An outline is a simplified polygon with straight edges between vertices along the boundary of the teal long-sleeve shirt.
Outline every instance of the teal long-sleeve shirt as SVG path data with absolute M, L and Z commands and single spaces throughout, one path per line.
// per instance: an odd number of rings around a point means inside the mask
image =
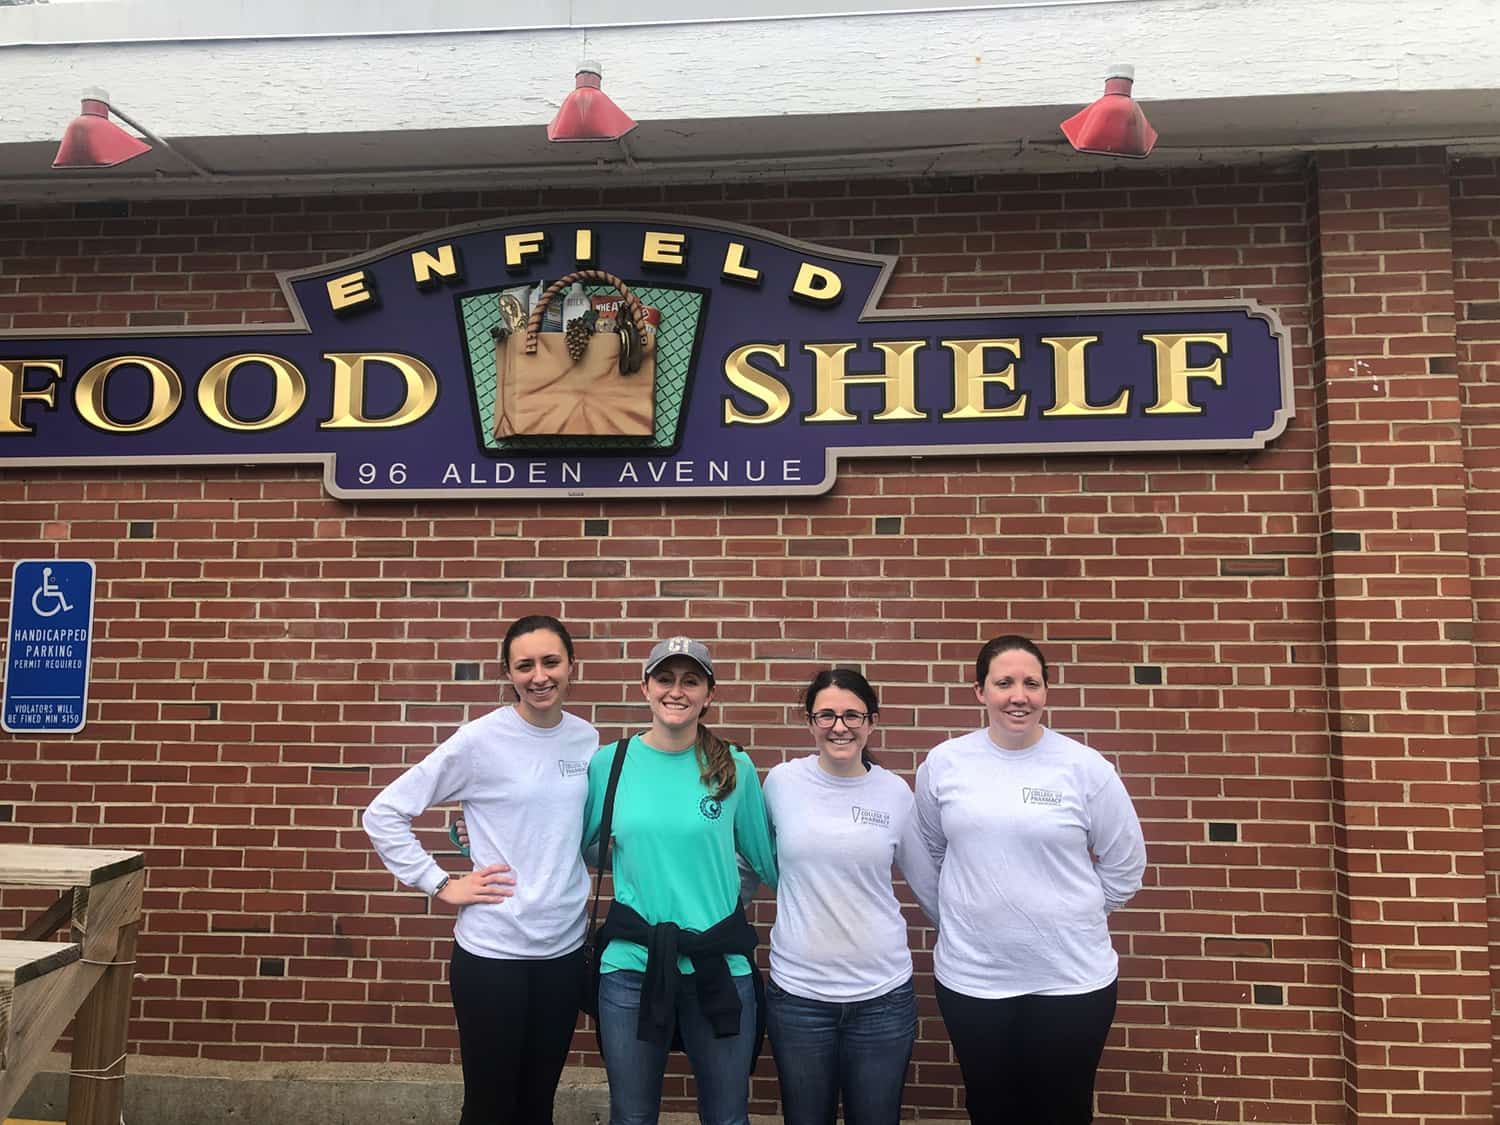
M 737 775 L 735 789 L 720 803 L 700 779 L 700 767 L 694 749 L 672 754 L 655 749 L 639 735 L 630 738 L 616 796 L 612 824 L 611 862 L 615 899 L 633 909 L 651 924 L 669 921 L 688 931 L 703 932 L 733 912 L 739 901 L 741 880 L 737 859 L 741 854 L 763 881 L 774 887 L 777 879 L 774 853 L 759 779 L 750 757 L 737 747 L 731 751 Z M 591 758 L 583 840 L 585 849 L 596 842 L 615 748 L 610 742 Z M 601 971 L 646 970 L 646 947 L 615 939 L 601 958 Z M 733 976 L 749 973 L 746 958 L 730 954 L 726 959 Z M 694 969 L 688 957 L 678 957 L 679 971 L 689 974 Z

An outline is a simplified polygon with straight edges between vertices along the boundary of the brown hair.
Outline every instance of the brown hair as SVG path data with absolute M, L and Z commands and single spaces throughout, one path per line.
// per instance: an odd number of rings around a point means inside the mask
M 879 712 L 878 696 L 875 690 L 861 672 L 850 668 L 833 668 L 820 671 L 810 683 L 804 694 L 804 708 L 809 722 L 811 722 L 817 695 L 825 689 L 836 688 L 850 692 L 860 699 L 870 717 L 874 718 Z M 861 761 L 867 770 L 877 763 L 866 747 L 861 752 Z
M 551 615 L 535 614 L 521 617 L 511 624 L 504 636 L 501 647 L 501 664 L 508 672 L 512 644 L 518 637 L 537 631 L 549 631 L 557 635 L 565 650 L 569 663 L 575 660 L 573 641 L 568 631 L 561 621 Z
M 1008 651 L 1022 651 L 1034 657 L 1039 663 L 1044 684 L 1049 684 L 1049 666 L 1039 647 L 1027 637 L 1017 634 L 1008 634 L 994 637 L 982 647 L 976 660 L 975 673 L 975 683 L 979 686 L 983 686 L 989 674 L 989 668 L 996 656 Z
M 733 792 L 737 780 L 735 764 L 732 757 L 731 745 L 720 738 L 705 724 L 699 721 L 695 751 L 700 768 L 700 777 L 703 784 L 715 789 L 714 799 L 721 802 Z

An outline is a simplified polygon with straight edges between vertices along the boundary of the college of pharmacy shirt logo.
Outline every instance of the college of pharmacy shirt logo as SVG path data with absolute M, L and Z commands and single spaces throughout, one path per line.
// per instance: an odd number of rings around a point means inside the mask
M 870 825 L 880 827 L 888 827 L 891 822 L 890 814 L 881 810 L 856 805 L 851 807 L 853 823 Z
M 1041 788 L 1029 787 L 1022 787 L 1023 803 L 1051 807 L 1059 807 L 1063 802 L 1064 794 L 1059 791 Z

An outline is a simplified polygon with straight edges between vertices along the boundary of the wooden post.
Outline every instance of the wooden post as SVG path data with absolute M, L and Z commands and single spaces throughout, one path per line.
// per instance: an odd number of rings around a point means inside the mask
M 119 1125 L 122 1110 L 127 1036 L 139 920 L 121 926 L 115 954 L 78 1012 L 74 1028 L 71 1074 L 69 1081 L 67 1125 Z
M 69 1115 L 71 1125 L 119 1125 L 130 1002 L 144 882 L 143 856 L 140 852 L 0 844 L 0 886 L 70 887 L 72 891 L 36 925 L 50 930 L 71 913 L 71 942 L 0 941 L 0 1119 L 13 1107 L 53 1043 L 73 1022 L 74 1040 Z

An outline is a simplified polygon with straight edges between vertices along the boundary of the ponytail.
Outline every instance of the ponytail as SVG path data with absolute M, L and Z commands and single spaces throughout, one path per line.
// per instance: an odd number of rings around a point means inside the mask
M 695 750 L 700 768 L 700 779 L 704 785 L 715 789 L 714 799 L 721 802 L 733 792 L 737 780 L 735 763 L 732 758 L 731 745 L 720 738 L 705 724 L 699 722 Z

